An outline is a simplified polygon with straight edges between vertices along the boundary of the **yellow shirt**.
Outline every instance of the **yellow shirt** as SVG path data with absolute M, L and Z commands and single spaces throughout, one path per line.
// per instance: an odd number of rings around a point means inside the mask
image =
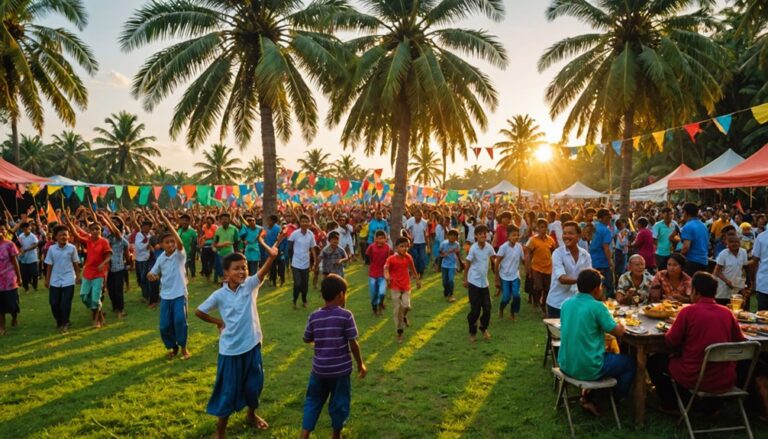
M 538 234 L 531 237 L 527 243 L 527 247 L 531 252 L 531 269 L 540 273 L 551 274 L 552 270 L 552 253 L 556 247 L 555 241 L 548 235 L 543 239 L 541 239 Z

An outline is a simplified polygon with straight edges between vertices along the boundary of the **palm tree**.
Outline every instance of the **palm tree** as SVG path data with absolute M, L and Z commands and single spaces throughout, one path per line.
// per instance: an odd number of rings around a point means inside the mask
M 172 172 L 169 168 L 161 166 L 157 166 L 149 177 L 150 182 L 154 184 L 160 185 L 171 184 L 173 177 Z
M 245 180 L 249 182 L 262 181 L 264 177 L 264 160 L 258 157 L 253 157 L 248 163 L 246 167 L 243 171 L 243 176 Z
M 357 163 L 354 157 L 350 154 L 343 154 L 338 161 L 334 162 L 332 166 L 332 172 L 337 179 L 348 179 L 359 180 L 364 178 L 365 172 Z
M 233 184 L 239 179 L 243 171 L 238 166 L 242 161 L 238 158 L 231 158 L 230 155 L 234 152 L 232 148 L 222 144 L 213 144 L 210 151 L 204 151 L 203 154 L 205 161 L 195 163 L 194 167 L 201 170 L 192 176 L 204 184 Z
M 740 6 L 739 11 L 742 15 L 742 18 L 737 29 L 737 33 L 742 34 L 747 34 L 754 39 L 754 47 L 747 61 L 748 64 L 756 63 L 763 71 L 768 71 L 768 35 L 764 31 L 768 24 L 768 4 L 763 0 L 747 0 L 736 2 L 736 6 Z M 764 91 L 768 86 L 764 86 Z
M 52 154 L 56 159 L 54 166 L 55 171 L 57 174 L 78 180 L 86 177 L 87 164 L 90 162 L 92 153 L 90 144 L 82 138 L 82 136 L 72 131 L 64 131 L 59 135 L 52 135 L 53 140 L 50 146 L 52 147 Z
M 156 166 L 150 158 L 160 156 L 159 150 L 147 144 L 156 140 L 155 136 L 142 136 L 146 125 L 137 123 L 137 116 L 124 111 L 117 114 L 113 114 L 105 120 L 107 128 L 98 127 L 94 129 L 100 136 L 94 139 L 93 143 L 106 146 L 93 151 L 97 160 L 108 170 L 107 174 L 112 181 L 130 176 L 134 180 L 147 176 Z
M 477 165 L 473 165 L 465 169 L 464 175 L 464 179 L 471 188 L 477 188 L 481 185 L 483 170 L 481 166 Z
M 171 175 L 171 183 L 176 185 L 180 185 L 190 183 L 191 179 L 187 172 L 181 171 L 174 171 Z
M 602 0 L 598 6 L 584 0 L 553 0 L 546 13 L 549 20 L 569 15 L 595 28 L 593 32 L 561 40 L 546 50 L 537 64 L 540 72 L 557 63 L 572 58 L 555 77 L 546 90 L 546 97 L 553 118 L 571 108 L 563 130 L 564 137 L 575 129 L 589 143 L 626 138 L 622 148 L 621 197 L 622 214 L 628 215 L 633 153 L 632 139 L 638 122 L 651 129 L 683 123 L 695 118 L 700 104 L 710 113 L 722 95 L 721 80 L 726 76 L 722 62 L 726 57 L 724 50 L 709 37 L 698 32 L 704 27 L 715 25 L 705 0 L 654 0 L 644 1 Z M 700 10 L 683 13 L 696 3 L 704 5 Z
M 171 38 L 182 40 L 152 55 L 134 78 L 133 91 L 136 96 L 142 96 L 145 108 L 151 110 L 183 84 L 192 81 L 177 104 L 170 128 L 171 136 L 176 137 L 186 128 L 187 145 L 194 150 L 204 142 L 218 121 L 221 139 L 232 129 L 239 148 L 244 149 L 253 137 L 257 117 L 259 117 L 265 176 L 263 200 L 264 218 L 277 212 L 276 130 L 281 141 L 286 142 L 291 134 L 292 112 L 306 141 L 313 138 L 317 130 L 317 107 L 310 88 L 302 76 L 303 71 L 327 94 L 347 73 L 338 40 L 327 32 L 356 27 L 357 13 L 343 0 L 315 0 L 301 10 L 303 3 L 291 0 L 276 0 L 267 2 L 214 0 L 155 0 L 138 9 L 126 24 L 120 39 L 123 49 L 128 51 Z
M 324 153 L 322 149 L 316 148 L 305 151 L 305 157 L 297 160 L 298 164 L 300 165 L 300 169 L 308 174 L 321 175 L 326 175 L 331 169 L 331 164 L 327 161 L 331 158 L 329 153 Z
M 415 152 L 410 162 L 410 167 L 408 171 L 409 175 L 413 176 L 416 183 L 427 186 L 440 181 L 441 169 L 441 161 L 437 154 L 429 148 L 427 144 L 423 144 Z
M 18 125 L 22 114 L 26 114 L 34 128 L 41 134 L 44 126 L 43 98 L 52 107 L 61 121 L 70 126 L 75 126 L 76 113 L 71 104 L 85 110 L 88 100 L 88 90 L 71 65 L 72 61 L 91 76 L 98 70 L 98 65 L 89 47 L 73 33 L 63 28 L 51 28 L 39 24 L 39 20 L 47 19 L 53 14 L 58 15 L 81 31 L 85 28 L 88 20 L 87 14 L 81 0 L 2 0 L 0 4 L 0 109 L 6 110 L 11 126 L 11 136 L 16 164 L 21 162 Z
M 509 171 L 516 170 L 518 191 L 518 200 L 522 200 L 522 169 L 528 166 L 529 160 L 534 149 L 543 143 L 544 133 L 540 131 L 540 128 L 530 116 L 526 115 L 515 115 L 511 120 L 507 118 L 507 123 L 510 128 L 501 129 L 499 133 L 507 139 L 493 144 L 493 149 L 498 149 L 501 157 L 497 167 Z
M 495 37 L 481 30 L 446 27 L 476 14 L 483 14 L 498 22 L 504 17 L 504 0 L 440 0 L 433 1 L 367 0 L 366 4 L 375 16 L 367 16 L 381 33 L 366 35 L 349 41 L 346 46 L 362 55 L 355 63 L 351 79 L 332 97 L 329 121 L 332 125 L 338 124 L 346 111 L 350 110 L 342 131 L 342 145 L 354 147 L 362 143 L 367 155 L 389 153 L 395 175 L 391 217 L 392 237 L 400 233 L 407 189 L 410 144 L 426 144 L 432 142 L 454 148 L 464 148 L 478 140 L 473 122 L 484 129 L 487 124 L 485 108 L 493 110 L 497 104 L 497 94 L 488 77 L 476 67 L 465 61 L 465 55 L 476 56 L 498 67 L 507 65 L 506 51 Z
M 21 157 L 20 167 L 27 171 L 37 175 L 47 175 L 52 163 L 50 148 L 44 143 L 38 135 L 32 136 L 22 135 L 20 143 Z

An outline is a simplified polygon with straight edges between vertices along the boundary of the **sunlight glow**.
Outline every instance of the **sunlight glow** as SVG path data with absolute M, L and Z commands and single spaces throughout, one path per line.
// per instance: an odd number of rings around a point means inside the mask
M 553 156 L 553 152 L 551 146 L 547 144 L 543 144 L 538 147 L 533 153 L 534 157 L 538 162 L 542 163 L 546 163 L 552 160 Z

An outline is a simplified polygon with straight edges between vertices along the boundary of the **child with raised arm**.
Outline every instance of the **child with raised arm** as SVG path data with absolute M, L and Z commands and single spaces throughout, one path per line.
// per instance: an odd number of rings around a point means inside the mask
M 160 280 L 160 332 L 161 338 L 167 350 L 167 358 L 172 359 L 181 351 L 183 360 L 189 359 L 191 355 L 187 348 L 188 329 L 187 316 L 187 298 L 186 255 L 181 238 L 164 214 L 157 208 L 159 217 L 168 230 L 162 234 L 160 240 L 163 251 L 158 257 L 153 267 L 147 275 L 147 279 L 152 282 Z
M 411 307 L 410 303 L 411 283 L 411 272 L 417 280 L 417 288 L 421 288 L 421 281 L 412 257 L 408 252 L 409 242 L 408 238 L 400 237 L 395 242 L 396 253 L 388 257 L 384 266 L 384 276 L 387 281 L 391 292 L 393 305 L 393 311 L 397 332 L 397 339 L 398 343 L 402 343 L 404 330 L 409 324 L 407 315 Z
M 218 417 L 215 438 L 221 439 L 225 437 L 229 416 L 233 413 L 248 407 L 247 420 L 250 425 L 260 430 L 267 430 L 268 423 L 254 413 L 257 408 L 264 381 L 261 351 L 262 335 L 256 301 L 260 287 L 266 277 L 278 253 L 277 249 L 280 239 L 271 247 L 265 247 L 268 257 L 257 273 L 249 277 L 247 261 L 242 253 L 232 253 L 223 258 L 222 263 L 226 281 L 221 288 L 213 292 L 198 308 L 195 313 L 198 318 L 216 325 L 220 333 L 216 380 L 213 392 L 206 409 L 207 413 Z M 209 314 L 217 308 L 221 318 L 215 318 Z
M 367 373 L 367 369 L 362 359 L 358 342 L 358 332 L 352 312 L 345 309 L 347 285 L 344 279 L 335 274 L 328 274 L 321 283 L 321 292 L 326 306 L 313 312 L 309 317 L 303 338 L 305 343 L 314 343 L 314 351 L 313 364 L 305 397 L 301 438 L 306 439 L 314 429 L 326 400 L 330 397 L 329 408 L 334 438 L 341 438 L 341 432 L 350 412 L 351 400 L 351 391 L 350 376 L 352 372 L 352 356 L 358 365 L 358 376 L 363 379 Z

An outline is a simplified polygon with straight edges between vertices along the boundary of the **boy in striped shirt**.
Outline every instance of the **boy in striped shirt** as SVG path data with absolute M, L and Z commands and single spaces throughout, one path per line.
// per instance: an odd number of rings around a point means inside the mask
M 304 404 L 301 438 L 309 438 L 310 433 L 314 430 L 323 407 L 330 394 L 329 413 L 331 417 L 334 438 L 341 438 L 341 432 L 350 412 L 351 400 L 350 376 L 352 372 L 352 355 L 357 363 L 359 377 L 363 378 L 367 373 L 367 369 L 362 359 L 358 342 L 358 333 L 353 314 L 345 308 L 347 285 L 344 279 L 335 274 L 330 274 L 321 282 L 321 293 L 326 303 L 324 307 L 313 312 L 309 317 L 303 338 L 306 343 L 314 343 L 314 353 L 313 364 Z

